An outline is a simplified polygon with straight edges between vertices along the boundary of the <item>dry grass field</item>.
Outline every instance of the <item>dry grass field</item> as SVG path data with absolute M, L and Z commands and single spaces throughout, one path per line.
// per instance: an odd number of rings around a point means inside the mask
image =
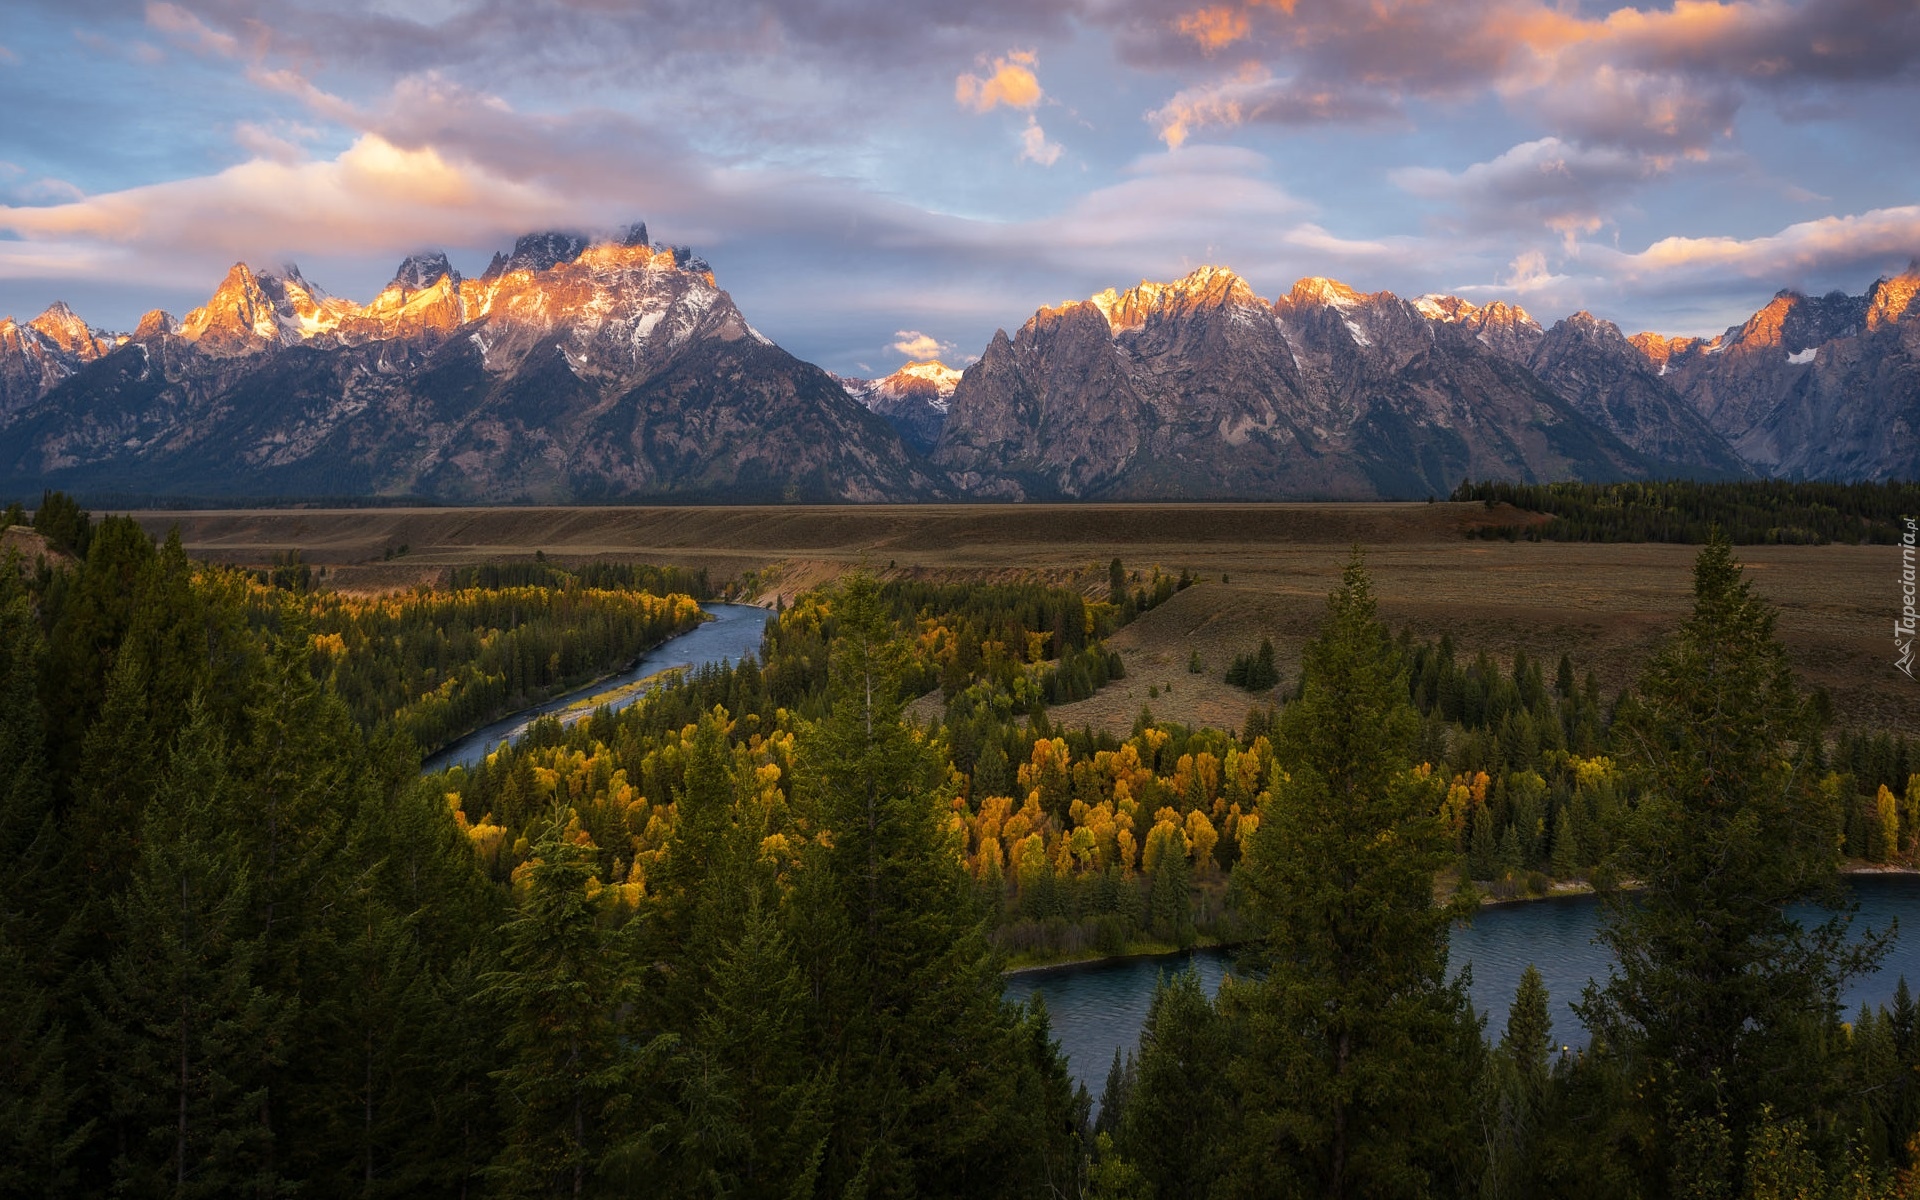
M 1107 562 L 1117 556 L 1131 569 L 1191 570 L 1204 580 L 1116 636 L 1130 676 L 1093 699 L 1053 710 L 1055 720 L 1125 731 L 1145 702 L 1161 717 L 1238 726 L 1250 699 L 1220 678 L 1233 656 L 1272 636 L 1288 686 L 1352 544 L 1364 545 L 1386 621 L 1428 637 L 1451 631 L 1464 656 L 1485 648 L 1504 662 L 1518 649 L 1553 661 L 1566 649 L 1582 671 L 1592 668 L 1609 694 L 1629 681 L 1688 606 L 1693 547 L 1655 544 L 1608 545 L 1482 541 L 1463 536 L 1475 524 L 1525 524 L 1537 518 L 1513 510 L 1445 504 L 1339 504 L 287 510 L 134 514 L 157 535 L 176 523 L 194 556 L 255 565 L 293 548 L 328 570 L 326 583 L 346 590 L 383 590 L 432 581 L 451 565 L 545 553 L 561 562 L 606 558 L 708 568 L 716 582 L 754 570 L 769 603 L 863 563 L 885 576 L 1082 581 L 1103 590 Z M 1892 667 L 1892 621 L 1898 606 L 1898 550 L 1886 547 L 1753 547 L 1738 548 L 1759 590 L 1779 608 L 1779 628 L 1804 682 L 1827 688 L 1843 724 L 1910 729 L 1920 722 L 1920 686 Z M 1187 670 L 1196 651 L 1206 672 Z

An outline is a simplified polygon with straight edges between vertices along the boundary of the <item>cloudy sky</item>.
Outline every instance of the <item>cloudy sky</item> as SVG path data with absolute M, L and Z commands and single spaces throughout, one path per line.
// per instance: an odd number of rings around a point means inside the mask
M 264 267 L 295 260 L 314 283 L 360 301 L 378 291 L 404 253 L 439 246 L 470 272 L 522 231 L 647 221 L 655 240 L 693 246 L 758 327 L 794 352 L 837 370 L 879 372 L 931 351 L 960 363 L 1039 306 L 1212 263 L 1233 267 L 1269 298 L 1310 274 L 1410 296 L 1433 290 L 1520 302 L 1546 322 L 1583 306 L 1628 328 L 1706 334 L 1742 319 L 1780 286 L 1857 291 L 1920 253 L 1920 7 L 1914 0 L 1680 0 L 1633 9 L 1568 0 L 771 0 L 132 0 L 11 0 L 0 35 L 0 311 L 25 317 L 64 297 L 96 325 L 128 329 L 146 307 L 192 308 L 236 259 Z

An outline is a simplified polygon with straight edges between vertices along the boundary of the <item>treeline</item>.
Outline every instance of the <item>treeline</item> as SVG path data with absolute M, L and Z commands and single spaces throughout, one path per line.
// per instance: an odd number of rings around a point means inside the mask
M 31 1196 L 1052 1195 L 1078 1178 L 1086 1098 L 1072 1089 L 1042 1011 L 1009 1008 L 973 889 L 947 840 L 948 772 L 935 746 L 899 722 L 901 645 L 871 585 L 852 584 L 838 604 L 820 716 L 758 738 L 725 712 L 698 713 L 670 752 L 679 789 L 655 795 L 674 826 L 640 880 L 608 869 L 630 846 L 594 840 L 591 803 L 533 777 L 540 805 L 518 829 L 528 848 L 505 878 L 489 879 L 481 830 L 461 820 L 402 735 L 362 733 L 344 698 L 321 680 L 301 599 L 263 596 L 243 574 L 190 565 L 175 540 L 158 547 L 127 518 L 96 524 L 85 562 L 48 583 L 0 570 L 0 1027 L 0 1193 Z M 272 629 L 250 618 L 264 598 L 282 606 Z M 692 685 L 652 709 L 683 714 Z
M 492 590 L 519 587 L 532 587 L 553 590 L 581 589 L 648 592 L 660 596 L 683 594 L 700 601 L 715 597 L 706 567 L 694 569 L 633 563 L 591 562 L 565 567 L 546 561 L 543 551 L 532 561 L 475 564 L 452 569 L 448 585 L 455 590 L 471 589 Z
M 275 591 L 257 588 L 251 592 L 253 620 L 266 627 L 284 619 L 288 607 L 297 609 L 327 683 L 365 730 L 390 721 L 426 751 L 434 749 L 488 722 L 621 667 L 650 646 L 697 626 L 704 618 L 691 596 L 589 587 L 570 582 L 560 586 L 532 585 L 431 589 L 377 596 L 306 593 L 290 599 Z
M 55 550 L 78 557 L 86 556 L 91 529 L 90 514 L 82 510 L 77 502 L 60 491 L 47 490 L 30 521 L 22 505 L 16 502 L 9 505 L 0 516 L 0 530 L 17 525 L 28 525 L 46 538 Z
M 1455 489 L 1450 500 L 1507 504 L 1554 518 L 1546 523 L 1525 526 L 1485 525 L 1469 529 L 1468 536 L 1488 539 L 1605 542 L 1672 542 L 1703 545 L 1714 528 L 1722 529 L 1735 544 L 1898 544 L 1906 530 L 1905 517 L 1920 515 L 1920 482 L 1845 483 L 1801 482 L 1775 480 L 1727 482 L 1670 481 L 1527 484 L 1465 481 Z

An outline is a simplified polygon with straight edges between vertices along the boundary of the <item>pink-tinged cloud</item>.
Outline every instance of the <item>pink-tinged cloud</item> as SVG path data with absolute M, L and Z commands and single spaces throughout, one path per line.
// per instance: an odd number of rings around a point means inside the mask
M 1048 138 L 1043 128 L 1030 113 L 1026 126 L 1021 135 L 1022 150 L 1019 157 L 1024 161 L 1029 161 L 1045 167 L 1052 167 L 1063 155 L 1063 147 Z
M 173 3 L 151 2 L 146 5 L 145 13 L 148 26 L 166 35 L 177 45 L 199 54 L 234 57 L 241 52 L 240 40 L 232 34 L 216 30 L 191 12 Z
M 1222 5 L 1214 5 L 1182 14 L 1174 20 L 1173 27 L 1180 33 L 1194 40 L 1204 51 L 1212 52 L 1248 37 L 1251 26 L 1247 12 Z
M 1666 172 L 1672 161 L 1613 146 L 1588 146 L 1549 136 L 1517 145 L 1491 160 L 1472 164 L 1460 172 L 1428 167 L 1405 167 L 1388 171 L 1389 181 L 1408 194 L 1449 206 L 1457 215 L 1455 223 L 1466 229 L 1508 229 L 1529 224 L 1562 232 L 1591 233 L 1605 224 L 1613 205 L 1646 181 Z
M 916 330 L 901 330 L 896 332 L 896 339 L 891 345 L 891 349 L 910 359 L 918 361 L 940 358 L 944 355 L 951 355 L 956 348 L 952 343 L 942 341 L 932 336 Z
M 1166 145 L 1178 149 L 1196 130 L 1258 122 L 1278 124 L 1314 124 L 1375 119 L 1394 112 L 1394 102 L 1369 94 L 1334 86 L 1315 87 L 1297 78 L 1276 78 L 1258 64 L 1246 64 L 1235 77 L 1181 90 L 1147 118 Z
M 1734 0 L 1678 0 L 1669 8 L 1622 8 L 1592 19 L 1545 0 L 1491 0 L 1487 3 L 1434 3 L 1429 0 L 1327 0 L 1303 5 L 1286 20 L 1263 20 L 1261 0 L 1236 0 L 1176 18 L 1156 43 L 1137 22 L 1127 44 L 1136 60 L 1176 64 L 1223 29 L 1243 59 L 1230 73 L 1184 87 L 1148 119 L 1171 145 L 1202 128 L 1264 123 L 1348 122 L 1402 109 L 1410 100 L 1453 101 L 1491 93 L 1567 138 L 1673 154 L 1703 151 L 1727 136 L 1741 107 L 1761 96 L 1787 102 L 1821 90 L 1920 77 L 1920 7 L 1909 0 Z
M 490 241 L 567 218 L 576 211 L 573 203 L 542 188 L 504 179 L 428 147 L 406 149 L 367 133 L 333 159 L 297 161 L 256 158 L 209 176 L 122 190 L 44 206 L 0 206 L 0 227 L 24 240 L 8 248 L 55 246 L 87 258 L 131 253 L 157 278 L 187 266 L 204 270 L 239 259 L 265 260 L 296 254 L 386 253 L 396 247 Z
M 955 99 L 961 106 L 978 113 L 985 113 L 998 106 L 1029 110 L 1038 105 L 1045 96 L 1035 72 L 1036 57 L 1031 51 L 1017 51 L 992 59 L 990 74 L 983 76 L 969 72 L 957 76 L 955 86 Z
M 1694 282 L 1734 278 L 1761 281 L 1785 281 L 1852 268 L 1873 268 L 1920 256 L 1920 204 L 1871 210 L 1860 214 L 1825 217 L 1788 226 L 1776 234 L 1748 239 L 1728 237 L 1669 237 L 1658 240 L 1639 253 L 1628 254 L 1599 250 L 1587 253 L 1611 273 L 1629 282 Z

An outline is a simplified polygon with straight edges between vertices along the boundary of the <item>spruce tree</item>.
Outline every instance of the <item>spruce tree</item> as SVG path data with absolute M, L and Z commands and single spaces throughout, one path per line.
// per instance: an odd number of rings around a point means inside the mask
M 506 1195 L 592 1195 L 603 1160 L 617 1140 L 610 1118 L 623 1092 L 634 1090 L 633 1069 L 651 1065 L 663 1045 L 653 1040 L 636 1049 L 622 1045 L 619 1015 L 628 998 L 628 979 L 618 943 L 603 932 L 585 890 L 594 873 L 586 850 L 567 837 L 568 809 L 555 805 L 536 844 L 517 915 L 500 928 L 504 967 L 490 976 L 488 998 L 506 1013 L 505 1047 L 511 1058 L 495 1075 L 509 1128 L 490 1172 Z
M 94 1122 L 76 1119 L 80 1080 L 68 1058 L 72 1049 L 58 1000 L 64 961 L 55 953 L 53 898 L 58 895 L 58 842 L 45 754 L 45 731 L 37 684 L 45 646 L 23 595 L 7 596 L 14 569 L 11 563 L 0 562 L 9 579 L 0 583 L 0 863 L 5 865 L 0 877 L 0 1195 L 59 1195 L 75 1182 L 75 1156 Z
M 1787 906 L 1812 899 L 1839 905 L 1833 832 L 1839 821 L 1809 765 L 1821 736 L 1811 708 L 1798 694 L 1770 606 L 1753 591 L 1724 535 L 1716 534 L 1695 560 L 1693 612 L 1645 670 L 1636 695 L 1623 704 L 1615 729 L 1640 793 L 1627 830 L 1624 872 L 1644 885 L 1633 897 L 1609 899 L 1600 937 L 1617 958 L 1607 983 L 1589 986 L 1578 1011 L 1598 1039 L 1633 1065 L 1649 1098 L 1665 1096 L 1664 1119 L 1642 1168 L 1655 1180 L 1665 1174 L 1681 1127 L 1723 1118 L 1733 1140 L 1729 1171 L 1768 1096 L 1803 1106 L 1820 1094 L 1824 1059 L 1820 1045 L 1838 1017 L 1837 995 L 1845 979 L 1873 965 L 1885 947 L 1883 937 L 1849 943 L 1847 909 L 1810 930 L 1788 913 Z
M 1251 1053 L 1234 1065 L 1246 1117 L 1237 1187 L 1250 1194 L 1270 1168 L 1283 1189 L 1331 1197 L 1417 1195 L 1458 1185 L 1467 1113 L 1455 1082 L 1479 1045 L 1478 1026 L 1461 983 L 1446 980 L 1447 928 L 1453 914 L 1434 903 L 1432 880 L 1451 855 L 1451 839 L 1439 817 L 1442 783 L 1410 760 L 1419 720 L 1409 701 L 1403 666 L 1377 617 L 1369 579 L 1357 552 L 1330 598 L 1322 632 L 1305 650 L 1300 698 L 1282 710 L 1270 800 L 1244 861 L 1250 913 L 1264 932 L 1265 981 L 1244 990 Z
M 815 1014 L 814 1043 L 838 1048 L 835 1118 L 821 1177 L 824 1190 L 882 1196 L 923 1192 L 956 1195 L 1015 1194 L 1021 1187 L 1014 1162 L 999 1150 L 1013 1137 L 1057 1139 L 1064 1131 L 1028 1128 L 1005 1060 L 1019 1061 L 1011 1012 L 1001 998 L 1002 984 L 957 847 L 945 825 L 944 764 L 933 743 L 901 721 L 903 649 L 874 579 L 856 572 L 834 593 L 829 713 L 802 733 L 796 755 L 796 810 L 817 834 L 809 844 L 793 899 L 795 934 Z
M 1140 1055 L 1115 1142 L 1120 1155 L 1151 1185 L 1153 1196 L 1199 1199 L 1216 1193 L 1229 1169 L 1226 1139 L 1238 1098 L 1230 1091 L 1236 1032 L 1202 990 L 1197 972 L 1190 969 L 1159 981 L 1140 1036 Z
M 222 736 L 205 706 L 195 706 L 175 745 L 160 787 L 141 822 L 140 850 L 127 891 L 115 902 L 115 918 L 125 937 L 93 985 L 95 1030 L 111 1066 L 112 1115 L 127 1136 L 112 1165 L 117 1190 L 186 1196 L 276 1193 L 282 1182 L 273 1169 L 271 1134 L 256 1118 L 265 1097 L 265 1077 L 281 1063 L 268 1055 L 281 1046 L 297 1009 L 259 985 L 257 943 L 249 932 L 254 883 L 235 821 L 234 789 Z
M 1550 1086 L 1551 1022 L 1548 994 L 1536 967 L 1530 963 L 1521 976 L 1499 1046 L 1488 1058 L 1481 1088 L 1482 1118 L 1487 1153 L 1480 1193 L 1489 1200 L 1542 1194 L 1537 1175 L 1542 1165 L 1539 1142 L 1540 1128 Z

